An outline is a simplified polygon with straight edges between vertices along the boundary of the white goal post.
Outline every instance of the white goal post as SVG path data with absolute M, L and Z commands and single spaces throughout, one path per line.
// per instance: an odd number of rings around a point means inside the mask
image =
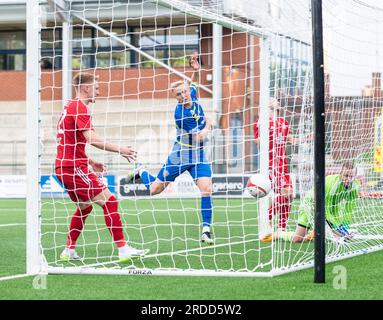
M 27 149 L 26 167 L 27 169 L 27 189 L 26 214 L 27 250 L 27 274 L 35 274 L 43 272 L 43 258 L 41 250 L 40 237 L 41 233 L 40 228 L 40 188 L 39 183 L 40 169 L 40 136 L 39 119 L 40 99 L 39 95 L 40 67 L 38 62 L 40 59 L 40 50 L 38 44 L 40 41 L 40 29 L 39 0 L 27 1 L 27 105 Z
M 222 0 L 152 0 L 100 1 L 28 0 L 27 8 L 27 273 L 74 274 L 239 276 L 269 277 L 313 266 L 313 239 L 298 243 L 280 239 L 269 242 L 263 240 L 274 231 L 292 232 L 302 221 L 302 211 L 313 187 L 313 120 L 310 22 L 308 1 L 301 0 L 289 7 L 279 1 L 251 0 L 228 1 Z M 174 143 L 174 109 L 176 102 L 169 85 L 176 80 L 193 81 L 188 59 L 197 50 L 201 64 L 198 87 L 199 100 L 206 113 L 212 116 L 213 124 L 205 149 L 212 169 L 214 246 L 205 246 L 200 241 L 200 193 L 187 173 L 180 175 L 160 196 L 150 197 L 142 183 L 129 184 L 124 177 L 135 167 L 120 157 L 89 148 L 87 154 L 108 165 L 109 170 L 103 180 L 117 197 L 125 235 L 132 246 L 150 249 L 150 254 L 122 265 L 99 210 L 95 208 L 88 218 L 76 248 L 83 260 L 63 263 L 60 258 L 75 207 L 54 174 L 56 124 L 62 108 L 75 94 L 71 84 L 73 75 L 85 70 L 99 76 L 100 96 L 92 106 L 92 119 L 96 131 L 112 142 L 122 145 L 131 145 L 138 150 L 138 162 L 148 167 L 152 175 L 156 175 Z M 352 211 L 352 218 L 346 225 L 356 234 L 350 242 L 342 243 L 330 230 L 326 237 L 326 262 L 334 261 L 383 249 L 383 161 L 378 155 L 383 148 L 382 94 L 378 66 L 363 65 L 353 72 L 344 65 L 342 70 L 334 68 L 339 54 L 353 54 L 347 37 L 340 29 L 347 24 L 331 17 L 332 3 L 324 7 L 326 50 L 326 175 L 339 175 L 344 162 L 353 160 L 355 164 L 355 183 L 360 187 L 355 205 L 351 210 L 345 200 L 325 209 L 340 215 L 333 221 L 345 221 L 346 210 Z M 246 191 L 246 179 L 255 172 L 273 178 L 273 192 L 263 199 L 253 199 Z M 370 95 L 351 92 L 351 79 L 358 71 L 366 77 L 374 72 Z M 290 181 L 282 188 L 276 180 L 274 168 L 285 168 Z M 369 51 L 381 47 L 381 41 L 368 38 Z M 365 19 L 371 9 L 351 7 Z M 349 77 L 343 88 L 338 79 L 345 74 Z M 269 106 L 273 100 L 279 105 L 275 110 Z M 289 188 L 293 199 L 283 193 Z M 360 53 L 368 60 L 368 51 Z M 337 52 L 337 42 L 344 51 Z

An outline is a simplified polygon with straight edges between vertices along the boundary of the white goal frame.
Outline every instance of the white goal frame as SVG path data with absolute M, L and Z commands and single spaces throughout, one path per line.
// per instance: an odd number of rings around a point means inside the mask
M 28 0 L 27 5 L 27 109 L 27 157 L 26 161 L 27 167 L 27 255 L 27 274 L 45 273 L 60 274 L 66 273 L 105 274 L 130 274 L 185 275 L 214 276 L 259 276 L 263 277 L 272 276 L 274 272 L 233 272 L 201 270 L 182 271 L 178 270 L 149 270 L 145 269 L 123 270 L 83 267 L 74 268 L 48 267 L 42 252 L 40 210 L 41 212 L 39 179 L 40 169 L 41 141 L 39 126 L 40 97 L 39 93 L 40 81 L 40 70 L 39 66 L 40 54 L 39 49 L 41 24 L 40 9 L 40 0 Z M 204 21 L 210 21 L 215 23 L 215 32 L 220 33 L 220 27 L 228 27 L 240 31 L 244 31 L 263 39 L 261 47 L 264 57 L 268 56 L 268 49 L 267 32 L 257 27 L 248 25 L 232 19 L 215 15 L 177 0 L 152 0 L 166 7 L 171 7 L 177 10 L 200 18 Z M 74 13 L 73 16 L 142 55 L 181 77 L 187 80 L 191 80 L 187 76 L 144 52 L 127 42 L 95 24 L 89 20 Z M 268 59 L 261 67 L 261 105 L 266 107 L 260 109 L 261 118 L 267 119 L 267 107 L 269 84 Z M 71 90 L 69 72 L 65 72 L 64 66 L 70 71 L 69 44 L 63 41 L 63 87 L 62 91 L 63 100 L 71 95 Z M 268 154 L 268 126 L 262 124 L 260 138 L 262 149 L 262 154 Z M 264 214 L 260 214 L 260 225 L 267 228 L 267 200 L 263 199 L 261 207 Z M 215 101 L 220 100 L 219 91 L 216 85 L 213 91 L 200 84 L 201 89 L 213 95 Z M 66 8 L 65 0 L 48 0 L 49 3 L 63 10 Z M 71 38 L 71 31 L 68 27 L 68 23 L 64 22 L 63 40 Z M 268 162 L 262 160 L 261 172 L 268 174 Z M 222 59 L 213 53 L 213 62 L 222 64 Z M 220 75 L 216 72 L 213 79 L 221 82 Z M 222 46 L 219 41 L 215 36 L 214 45 Z M 71 19 L 71 17 L 61 17 L 65 19 Z M 219 71 L 219 65 L 214 68 Z M 268 231 L 261 232 L 263 234 Z
M 273 260 L 271 271 L 266 272 L 196 270 L 169 270 L 135 269 L 95 268 L 90 266 L 73 268 L 53 267 L 48 266 L 42 253 L 41 236 L 40 172 L 41 140 L 39 127 L 40 117 L 40 64 L 40 32 L 40 0 L 26 0 L 27 8 L 27 114 L 27 156 L 26 160 L 27 172 L 27 200 L 26 204 L 27 220 L 26 237 L 27 245 L 27 274 L 32 275 L 41 273 L 46 274 L 104 274 L 119 275 L 123 274 L 130 275 L 172 275 L 207 276 L 271 277 L 290 272 L 313 267 L 314 261 L 281 269 L 276 269 Z M 203 21 L 215 23 L 218 27 L 227 27 L 240 31 L 245 31 L 261 39 L 260 50 L 261 54 L 260 73 L 260 145 L 262 151 L 260 169 L 261 173 L 268 175 L 268 138 L 269 134 L 268 121 L 269 79 L 269 43 L 270 31 L 246 24 L 228 17 L 218 16 L 197 7 L 193 7 L 181 1 L 175 0 L 152 0 L 160 4 L 200 18 Z M 138 49 L 88 20 L 76 15 L 79 19 L 133 50 L 137 51 L 141 54 L 184 79 L 190 79 L 183 74 Z M 266 199 L 261 201 L 259 219 L 260 233 L 267 233 L 268 224 Z M 354 256 L 383 249 L 383 247 L 373 247 L 355 252 L 326 259 L 326 262 L 335 261 Z M 70 79 L 67 73 L 63 71 L 63 99 L 70 96 L 70 85 L 66 85 Z M 63 61 L 66 67 L 70 70 L 69 48 L 64 45 L 63 52 Z M 217 86 L 213 86 L 213 91 L 201 85 L 201 89 L 213 94 L 213 102 L 220 98 Z M 65 1 L 61 0 L 50 1 L 60 8 L 65 8 Z M 69 39 L 71 31 L 67 28 L 64 34 L 64 39 Z M 215 54 L 212 60 L 216 63 L 221 63 L 220 58 Z M 219 79 L 220 75 L 215 73 L 212 80 Z M 273 257 L 274 246 L 271 244 L 271 253 Z M 220 46 L 216 38 L 214 44 Z M 215 29 L 219 33 L 219 28 Z

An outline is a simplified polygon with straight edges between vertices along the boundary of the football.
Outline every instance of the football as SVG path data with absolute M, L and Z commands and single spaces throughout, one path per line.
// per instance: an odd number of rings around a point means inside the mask
M 248 181 L 246 186 L 250 194 L 254 197 L 260 198 L 264 197 L 269 194 L 269 193 L 271 189 L 271 183 L 269 178 L 264 175 L 260 174 L 253 174 L 253 175 L 249 177 Z

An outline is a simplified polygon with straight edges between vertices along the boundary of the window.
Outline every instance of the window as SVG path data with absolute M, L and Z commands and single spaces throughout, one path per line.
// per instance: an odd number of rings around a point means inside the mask
M 167 43 L 171 46 L 182 46 L 187 45 L 198 46 L 199 34 L 199 26 L 189 26 L 187 27 L 181 26 L 177 27 L 173 27 L 169 28 L 167 40 Z
M 92 53 L 85 53 L 77 52 L 72 55 L 72 69 L 76 70 L 80 70 L 92 68 L 93 66 L 94 54 Z
M 26 44 L 26 35 L 25 31 L 0 31 L 0 70 L 25 70 L 26 66 L 26 56 L 25 52 Z
M 61 35 L 61 28 L 56 27 L 54 28 L 48 28 L 41 30 L 41 65 L 42 69 L 47 69 L 45 70 L 54 69 L 60 69 L 61 67 L 62 42 Z
M 101 32 L 96 29 L 95 36 L 95 44 L 94 53 L 95 57 L 94 62 L 94 67 L 99 68 L 103 68 L 114 67 L 121 68 L 130 67 L 131 55 L 130 48 L 123 43 L 131 43 L 131 38 L 130 34 L 126 33 L 124 28 L 113 28 L 111 31 L 116 37 L 124 41 L 124 42 L 120 42 L 115 38 L 107 36 Z M 106 28 L 107 31 L 111 28 Z
M 134 28 L 132 33 L 133 43 L 142 50 L 160 61 L 173 67 L 184 67 L 189 65 L 189 57 L 194 51 L 198 51 L 199 39 L 199 26 L 190 26 L 186 27 L 182 26 L 172 26 L 174 27 L 145 28 Z M 150 67 L 159 66 L 155 62 L 151 61 L 146 57 L 137 53 L 134 54 L 135 61 L 131 64 L 142 67 Z
M 190 56 L 194 51 L 198 51 L 199 41 L 199 26 L 176 26 L 138 27 L 116 26 L 103 23 L 102 27 L 127 43 L 131 44 L 162 62 L 173 67 L 183 67 L 188 66 Z M 122 42 L 110 37 L 95 29 L 83 26 L 73 28 L 72 49 L 72 69 L 103 68 L 114 67 L 118 68 L 135 67 L 159 67 L 159 64 L 131 49 Z M 16 30 L 14 31 L 0 31 L 0 70 L 26 70 L 26 30 Z M 59 25 L 54 27 L 47 27 L 41 30 L 41 67 L 46 70 L 62 69 L 62 29 Z
M 103 48 L 110 47 L 108 48 L 119 47 L 125 47 L 123 43 L 114 38 L 112 38 L 108 36 L 97 30 L 95 34 L 95 44 L 96 48 Z M 113 28 L 112 30 L 112 34 L 128 43 L 130 43 L 130 35 L 126 33 L 124 28 Z
M 0 34 L 0 50 L 8 50 L 21 49 L 25 49 L 26 45 L 26 35 L 25 31 L 1 31 Z
M 135 56 L 135 61 L 134 66 L 145 67 L 159 67 L 161 66 L 143 55 L 136 53 Z M 145 52 L 149 55 L 162 62 L 162 63 L 166 63 L 167 59 L 165 56 L 165 52 L 163 50 L 159 50 L 153 51 L 145 50 Z
M 135 28 L 134 31 L 134 35 L 138 38 L 138 42 L 136 39 L 136 42 L 140 48 L 144 50 L 147 49 L 155 47 L 162 46 L 166 45 L 166 34 L 164 29 L 144 28 Z
M 25 54 L 0 54 L 0 70 L 14 70 L 21 71 L 26 69 L 26 58 Z
M 122 51 L 118 52 L 114 51 L 115 52 L 98 52 L 96 55 L 96 63 L 95 67 L 98 68 L 106 68 L 113 67 L 124 68 L 129 66 L 130 64 L 130 52 L 128 51 Z
M 48 28 L 41 31 L 41 48 L 44 49 L 48 49 L 52 50 L 56 48 L 61 48 L 62 46 L 61 32 L 61 28 Z
M 171 50 L 170 53 L 170 62 L 169 64 L 173 67 L 180 67 L 189 66 L 189 62 L 190 58 L 195 51 L 197 49 L 188 49 L 184 50 Z
M 72 35 L 72 47 L 74 50 L 78 48 L 83 49 L 92 48 L 93 44 L 92 33 L 92 29 L 78 28 L 80 29 L 74 29 Z
M 297 95 L 302 94 L 305 86 L 306 74 L 307 76 L 309 61 L 309 53 L 310 47 L 306 44 L 292 39 L 282 38 L 283 39 L 278 38 L 273 41 L 270 59 L 270 95 L 273 96 L 278 92 L 282 92 L 289 95 Z

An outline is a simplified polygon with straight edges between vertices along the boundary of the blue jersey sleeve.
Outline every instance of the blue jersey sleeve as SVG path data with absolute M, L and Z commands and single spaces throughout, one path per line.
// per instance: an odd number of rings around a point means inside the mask
M 192 101 L 196 101 L 198 100 L 198 96 L 197 85 L 193 83 L 191 83 L 190 88 L 190 93 Z

